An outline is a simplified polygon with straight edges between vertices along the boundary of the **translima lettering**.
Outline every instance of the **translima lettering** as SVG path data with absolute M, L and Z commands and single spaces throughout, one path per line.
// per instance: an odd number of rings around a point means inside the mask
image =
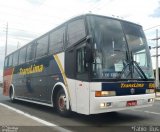
M 144 84 L 142 83 L 137 83 L 129 84 L 121 83 L 121 88 L 139 88 L 140 86 L 140 88 L 144 87 Z
M 25 68 L 20 68 L 19 73 L 21 75 L 31 74 L 41 72 L 44 70 L 44 66 L 42 65 L 34 65 L 36 64 L 29 66 L 31 67 Z

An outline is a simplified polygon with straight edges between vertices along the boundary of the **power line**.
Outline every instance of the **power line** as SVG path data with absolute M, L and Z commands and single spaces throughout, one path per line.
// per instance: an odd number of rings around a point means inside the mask
M 20 37 L 10 36 L 10 38 L 13 38 L 17 40 L 18 40 L 31 41 L 33 39 L 35 38 L 28 38 L 27 40 L 27 37 L 25 38 L 18 36 Z
M 145 31 L 155 28 L 160 26 L 160 25 L 158 25 L 154 26 L 143 30 Z
M 35 32 L 22 29 L 14 28 L 10 27 L 10 30 L 14 30 L 26 32 L 37 34 L 40 34 L 37 32 Z

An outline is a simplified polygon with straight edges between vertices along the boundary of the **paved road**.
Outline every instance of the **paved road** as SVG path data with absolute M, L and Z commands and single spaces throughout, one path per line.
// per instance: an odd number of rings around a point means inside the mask
M 136 129 L 139 129 L 139 126 L 160 126 L 160 101 L 156 101 L 154 105 L 152 107 L 144 108 L 133 110 L 129 110 L 118 112 L 108 113 L 88 116 L 74 113 L 71 114 L 73 115 L 69 118 L 65 118 L 58 115 L 52 108 L 48 107 L 25 102 L 19 101 L 15 103 L 11 103 L 7 97 L 2 96 L 1 92 L 3 91 L 1 89 L 0 92 L 0 103 L 2 103 L 12 107 L 20 110 L 31 115 L 57 125 L 68 130 L 81 132 L 82 131 L 102 132 L 108 130 L 108 131 L 112 131 L 113 129 L 117 131 L 121 130 L 125 131 L 129 131 L 129 130 L 134 132 L 136 125 Z M 148 130 L 151 128 L 146 128 L 140 127 L 141 131 L 146 129 Z M 156 132 L 160 132 L 160 128 L 158 128 Z M 122 127 L 124 126 L 129 126 L 127 127 Z

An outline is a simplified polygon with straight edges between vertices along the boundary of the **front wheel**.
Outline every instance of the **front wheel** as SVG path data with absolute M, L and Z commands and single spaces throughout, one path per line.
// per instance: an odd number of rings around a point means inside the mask
M 14 95 L 13 87 L 12 89 L 11 87 L 9 94 L 10 100 L 13 104 L 15 102 Z
M 69 116 L 70 114 L 70 110 L 67 110 L 67 101 L 65 93 L 63 89 L 60 89 L 57 94 L 56 101 L 56 108 L 58 113 L 63 116 Z

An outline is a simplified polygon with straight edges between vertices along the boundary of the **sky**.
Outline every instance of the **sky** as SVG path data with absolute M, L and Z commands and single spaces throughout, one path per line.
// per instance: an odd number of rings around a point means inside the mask
M 2 79 L 3 72 L 4 50 L 6 39 L 6 26 L 8 22 L 8 54 L 20 47 L 36 38 L 57 26 L 69 19 L 73 17 L 81 14 L 90 13 L 103 15 L 115 17 L 126 20 L 134 22 L 143 26 L 148 39 L 151 46 L 155 46 L 155 42 L 150 39 L 156 38 L 155 30 L 159 28 L 159 37 L 160 35 L 160 20 L 160 0 L 0 0 L 0 82 Z M 151 52 L 153 53 L 156 51 L 152 50 Z M 153 64 L 155 59 L 153 56 Z M 154 63 L 153 66 L 154 68 Z

